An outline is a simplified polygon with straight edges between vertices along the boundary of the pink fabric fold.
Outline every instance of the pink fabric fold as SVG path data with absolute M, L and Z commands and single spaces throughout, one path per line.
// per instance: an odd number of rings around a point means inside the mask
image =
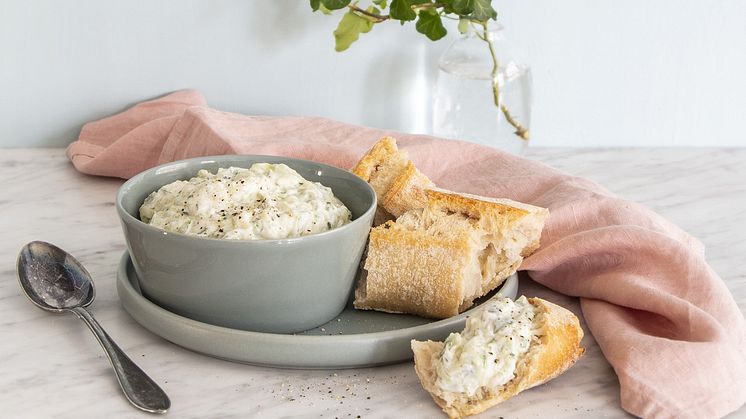
M 541 238 L 541 248 L 521 265 L 534 280 L 564 294 L 580 297 L 583 314 L 590 330 L 620 379 L 622 408 L 635 415 L 654 418 L 698 418 L 722 416 L 739 408 L 746 400 L 746 321 L 726 286 L 706 262 L 702 244 L 646 207 L 620 199 L 591 181 L 568 175 L 547 166 L 479 145 L 354 126 L 325 119 L 290 117 L 276 118 L 247 116 L 211 110 L 197 91 L 186 90 L 140 104 L 120 114 L 85 125 L 78 140 L 70 145 L 66 152 L 77 170 L 89 174 L 127 178 L 154 165 L 190 157 L 225 154 L 265 154 L 305 158 L 349 169 L 369 147 L 383 135 L 395 135 L 401 148 L 406 150 L 420 170 L 443 188 L 495 197 L 504 197 L 549 208 L 552 213 Z

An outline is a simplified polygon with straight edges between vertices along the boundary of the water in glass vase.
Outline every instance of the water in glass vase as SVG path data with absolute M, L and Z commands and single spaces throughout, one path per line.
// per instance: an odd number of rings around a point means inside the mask
M 516 154 L 522 153 L 527 145 L 527 141 L 514 134 L 516 130 L 506 119 L 504 114 L 495 106 L 492 81 L 493 63 L 487 44 L 483 38 L 472 32 L 454 43 L 443 55 L 440 60 L 436 86 L 433 113 L 433 133 L 437 136 L 474 142 L 490 146 Z M 506 50 L 499 27 L 487 33 L 493 43 L 499 65 L 496 79 L 499 87 L 501 104 L 505 105 L 513 118 L 525 128 L 529 129 L 531 109 L 531 89 L 532 83 L 530 69 L 512 59 Z

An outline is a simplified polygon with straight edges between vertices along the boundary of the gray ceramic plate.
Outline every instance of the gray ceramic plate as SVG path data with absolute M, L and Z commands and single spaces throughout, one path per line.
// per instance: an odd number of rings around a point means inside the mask
M 140 293 L 136 274 L 129 255 L 126 251 L 120 262 L 117 277 L 117 290 L 125 310 L 139 323 L 152 332 L 182 347 L 215 357 L 237 362 L 287 368 L 330 369 L 372 366 L 399 362 L 413 359 L 409 340 L 443 340 L 452 332 L 462 330 L 467 316 L 494 295 L 500 294 L 515 299 L 518 289 L 518 279 L 516 275 L 509 277 L 500 289 L 496 290 L 477 302 L 477 306 L 457 316 L 442 320 L 436 321 L 415 316 L 356 310 L 349 306 L 332 321 L 320 327 L 296 334 L 275 334 L 246 331 L 211 325 L 177 315 L 155 304 Z

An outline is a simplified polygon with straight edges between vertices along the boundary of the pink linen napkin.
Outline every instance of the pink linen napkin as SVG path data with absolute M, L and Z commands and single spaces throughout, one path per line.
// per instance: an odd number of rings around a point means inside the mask
M 705 418 L 722 416 L 740 407 L 746 400 L 746 321 L 723 282 L 705 261 L 703 245 L 674 225 L 643 206 L 623 200 L 590 181 L 568 175 L 544 165 L 479 145 L 347 125 L 326 119 L 291 117 L 275 118 L 238 115 L 208 108 L 202 95 L 188 89 L 137 105 L 120 114 L 84 125 L 79 139 L 66 150 L 76 169 L 89 174 L 126 178 L 157 164 L 197 156 L 227 154 L 268 154 L 309 159 L 349 169 L 381 135 L 395 135 L 401 148 L 406 149 L 418 168 L 441 187 L 485 196 L 504 197 L 549 208 L 551 213 L 541 239 L 541 248 L 520 266 L 535 280 L 559 292 L 580 298 L 583 314 L 592 333 L 620 379 L 622 408 L 641 417 Z

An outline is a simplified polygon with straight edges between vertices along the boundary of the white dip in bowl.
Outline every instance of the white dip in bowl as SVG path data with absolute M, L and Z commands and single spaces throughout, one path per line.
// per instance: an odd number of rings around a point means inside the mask
M 220 168 L 214 173 L 201 169 L 194 178 L 187 180 L 178 180 L 165 185 L 148 196 L 140 208 L 140 220 L 167 231 L 212 238 L 247 240 L 292 238 L 323 232 L 339 227 L 350 222 L 352 212 L 333 194 L 331 189 L 317 182 L 308 181 L 286 164 L 256 163 L 247 169 L 234 167 Z

